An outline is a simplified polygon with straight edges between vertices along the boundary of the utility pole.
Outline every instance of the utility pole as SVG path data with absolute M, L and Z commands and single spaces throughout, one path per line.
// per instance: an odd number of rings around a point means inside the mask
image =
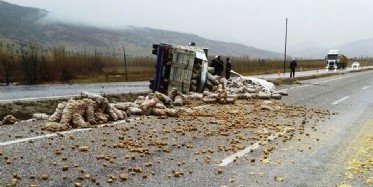
M 128 77 L 127 66 L 126 57 L 125 48 L 123 45 L 124 59 L 125 67 L 125 71 L 126 83 L 128 81 Z
M 288 18 L 286 18 L 286 26 L 285 41 L 285 47 L 284 62 L 284 75 L 285 77 L 286 64 L 287 50 L 287 32 Z

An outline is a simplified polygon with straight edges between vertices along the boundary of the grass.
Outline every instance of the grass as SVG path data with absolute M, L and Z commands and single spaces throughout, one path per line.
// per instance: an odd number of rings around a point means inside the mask
M 127 81 L 126 79 L 126 75 L 124 67 L 120 67 L 113 69 L 106 69 L 104 73 L 103 74 L 89 75 L 84 75 L 78 76 L 74 79 L 73 79 L 69 82 L 80 83 L 85 83 L 106 82 L 115 82 L 136 81 L 141 81 L 148 80 L 152 77 L 154 73 L 154 69 L 147 66 L 143 67 L 135 66 L 131 67 L 127 67 Z

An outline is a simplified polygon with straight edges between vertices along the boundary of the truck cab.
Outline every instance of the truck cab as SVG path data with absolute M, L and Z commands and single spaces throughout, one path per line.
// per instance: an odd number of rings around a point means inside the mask
M 339 68 L 345 69 L 347 64 L 347 57 L 345 55 L 341 54 L 340 54 L 339 50 L 330 50 L 326 57 L 325 56 L 326 64 L 326 69 L 328 70 L 332 70 L 341 69 Z

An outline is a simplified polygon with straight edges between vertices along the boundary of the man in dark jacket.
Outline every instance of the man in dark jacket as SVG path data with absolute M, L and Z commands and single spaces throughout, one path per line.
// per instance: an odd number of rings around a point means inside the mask
M 291 72 L 290 73 L 290 77 L 294 78 L 295 74 L 295 68 L 297 67 L 297 63 L 294 58 L 293 58 L 290 64 Z
M 213 75 L 216 75 L 221 76 L 223 69 L 223 63 L 220 59 L 220 56 L 215 56 L 215 58 L 211 61 L 210 66 L 210 67 L 214 67 L 214 71 Z
M 229 58 L 226 58 L 226 65 L 225 69 L 226 67 L 225 71 L 225 75 L 227 80 L 231 79 L 230 78 L 231 68 L 232 68 L 231 63 Z

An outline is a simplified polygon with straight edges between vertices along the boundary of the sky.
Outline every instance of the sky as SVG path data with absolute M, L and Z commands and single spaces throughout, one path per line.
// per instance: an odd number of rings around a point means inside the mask
M 284 52 L 285 46 L 286 17 L 288 19 L 287 32 L 288 47 L 295 46 L 309 45 L 329 48 L 362 39 L 373 39 L 373 0 L 155 0 L 24 0 L 4 0 L 14 4 L 44 9 L 50 12 L 50 18 L 81 24 L 80 23 L 101 27 L 121 28 L 128 25 L 153 28 L 195 34 L 209 39 L 239 43 L 258 48 L 279 52 Z

